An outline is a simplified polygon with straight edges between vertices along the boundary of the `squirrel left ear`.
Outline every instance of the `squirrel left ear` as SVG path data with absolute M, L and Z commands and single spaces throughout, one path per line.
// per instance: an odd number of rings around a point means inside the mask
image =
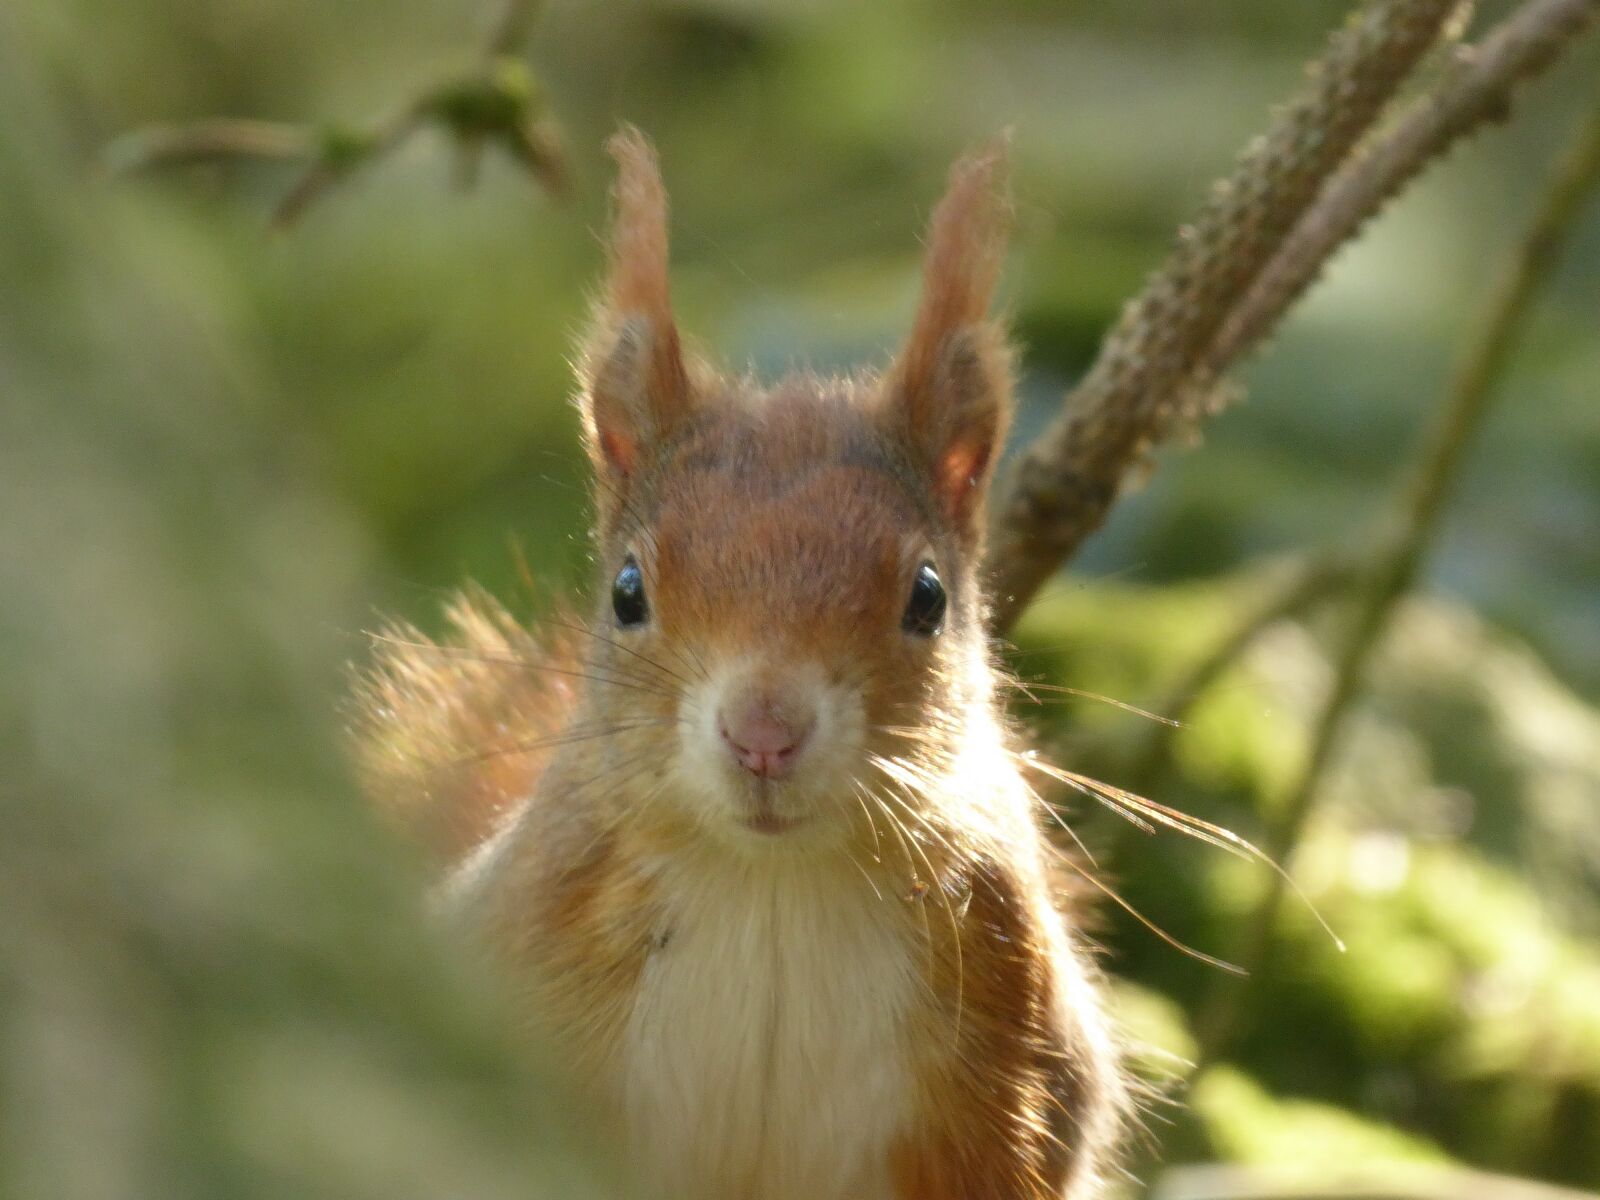
M 982 516 L 982 500 L 1009 423 L 1011 400 L 1011 353 L 1003 327 L 987 315 L 1005 251 L 1011 208 L 1003 187 L 1006 145 L 1003 136 L 955 163 L 947 188 L 930 221 L 921 301 L 908 342 L 886 378 L 888 416 L 929 472 L 937 500 L 957 529 L 976 536 Z
M 580 403 L 587 442 L 598 472 L 619 486 L 628 483 L 646 447 L 664 436 L 689 411 L 690 391 L 679 335 L 670 306 L 668 271 L 667 199 L 654 148 L 639 130 L 625 125 L 607 145 L 619 168 L 613 192 L 614 214 L 609 241 L 610 266 L 607 283 L 582 354 Z

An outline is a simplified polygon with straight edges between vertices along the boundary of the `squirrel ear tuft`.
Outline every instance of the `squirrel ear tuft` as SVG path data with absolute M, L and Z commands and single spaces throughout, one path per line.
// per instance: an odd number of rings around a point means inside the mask
M 671 312 L 668 273 L 667 199 L 654 149 L 644 135 L 632 126 L 624 126 L 607 145 L 619 168 L 612 195 L 614 212 L 609 240 L 609 275 L 581 359 L 582 393 L 580 401 L 587 440 L 598 471 L 626 478 L 635 469 L 643 446 L 660 437 L 688 411 L 689 389 L 678 332 Z
M 921 302 L 907 344 L 887 377 L 889 415 L 929 470 L 937 498 L 956 527 L 976 532 L 984 490 L 1009 423 L 1011 354 L 1002 326 L 987 315 L 1004 255 L 1011 209 L 1004 185 L 1007 138 L 1003 135 L 954 164 L 945 196 L 933 212 L 929 227 Z

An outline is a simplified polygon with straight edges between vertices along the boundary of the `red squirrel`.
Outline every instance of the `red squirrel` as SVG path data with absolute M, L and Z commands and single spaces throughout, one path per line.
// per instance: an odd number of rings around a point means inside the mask
M 372 795 L 430 841 L 447 863 L 442 903 L 483 938 L 509 977 L 531 1030 L 565 1059 L 651 1195 L 717 1200 L 1080 1200 L 1100 1193 L 1127 1103 L 1123 1071 L 1072 905 L 1062 905 L 1040 803 L 1025 783 L 998 697 L 980 580 L 985 496 L 1011 411 L 1011 353 L 1003 327 L 988 314 L 1009 223 L 998 144 L 957 162 L 928 234 L 922 298 L 907 343 L 886 371 L 837 379 L 796 373 L 769 386 L 718 370 L 684 348 L 669 303 L 666 198 L 653 148 L 628 128 L 610 143 L 618 165 L 608 281 L 580 357 L 578 406 L 594 473 L 599 593 L 591 613 L 529 631 L 480 594 L 453 605 L 453 638 L 436 645 L 410 630 L 383 635 L 364 691 L 362 759 Z

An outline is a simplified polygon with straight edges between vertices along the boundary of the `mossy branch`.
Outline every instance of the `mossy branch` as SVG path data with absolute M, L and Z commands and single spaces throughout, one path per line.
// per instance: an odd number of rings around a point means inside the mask
M 558 127 L 547 112 L 541 87 L 516 51 L 526 37 L 539 7 L 533 0 L 510 0 L 488 37 L 481 61 L 470 71 L 433 82 L 384 121 L 371 127 L 336 124 L 319 127 L 230 118 L 146 127 L 116 138 L 102 153 L 106 167 L 120 172 L 197 163 L 239 160 L 294 162 L 302 169 L 275 208 L 271 223 L 280 228 L 292 225 L 317 201 L 357 170 L 397 150 L 417 131 L 430 126 L 444 130 L 458 150 L 458 179 L 470 184 L 485 146 L 498 146 L 551 194 L 564 195 L 569 177 Z
M 1096 361 L 1053 423 L 1020 454 L 995 504 L 990 557 L 997 631 L 1007 629 L 1042 584 L 1101 525 L 1127 477 L 1175 430 L 1191 427 L 1221 406 L 1216 381 L 1237 358 L 1264 337 L 1332 255 L 1383 202 L 1466 132 L 1505 112 L 1514 88 L 1549 64 L 1600 15 L 1600 0 L 1530 0 L 1474 47 L 1458 50 L 1456 67 L 1432 86 L 1400 125 L 1375 140 L 1369 135 L 1399 88 L 1450 24 L 1455 0 L 1371 0 L 1333 38 L 1325 55 L 1312 66 L 1309 85 L 1244 156 L 1193 225 L 1182 229 L 1173 252 L 1106 337 Z

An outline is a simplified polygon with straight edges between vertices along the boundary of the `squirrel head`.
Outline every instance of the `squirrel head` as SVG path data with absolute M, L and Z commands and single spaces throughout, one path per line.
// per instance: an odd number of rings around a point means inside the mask
M 1010 351 L 1002 327 L 987 314 L 1003 254 L 1009 207 L 1002 190 L 1004 147 L 997 143 L 959 160 L 930 222 L 921 299 L 909 336 L 886 371 L 843 378 L 792 375 L 768 386 L 720 372 L 685 351 L 669 303 L 666 198 L 653 149 L 639 132 L 624 128 L 609 145 L 618 165 L 609 277 L 581 356 L 579 406 L 595 476 L 600 597 L 595 617 L 611 679 L 593 683 L 593 708 L 634 732 L 676 817 L 751 845 L 793 843 L 846 830 L 864 812 L 861 797 L 891 785 L 908 804 L 920 789 L 895 772 L 933 773 L 960 736 L 966 711 L 988 706 L 990 682 L 979 579 L 986 491 L 1010 415 Z

